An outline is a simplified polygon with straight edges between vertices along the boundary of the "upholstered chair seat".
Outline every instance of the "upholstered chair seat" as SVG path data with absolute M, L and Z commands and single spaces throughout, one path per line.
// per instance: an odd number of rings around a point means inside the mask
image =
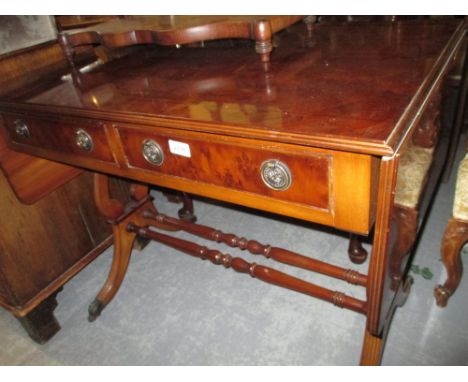
M 454 201 L 453 208 L 453 217 L 458 220 L 468 221 L 468 153 L 462 161 L 461 161 L 458 169 L 456 185 Z
M 434 148 L 425 148 L 410 144 L 404 151 L 404 152 L 400 159 L 395 196 L 395 203 L 400 206 L 408 208 L 417 208 L 420 197 L 425 184 L 427 174 L 431 165 L 433 156 Z

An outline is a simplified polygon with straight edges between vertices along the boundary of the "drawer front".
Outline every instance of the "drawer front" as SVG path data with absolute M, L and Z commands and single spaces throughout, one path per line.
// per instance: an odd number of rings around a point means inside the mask
M 85 120 L 81 120 L 76 122 L 71 120 L 58 120 L 11 114 L 4 114 L 3 116 L 11 141 L 17 144 L 36 147 L 61 153 L 76 155 L 96 159 L 107 162 L 115 162 L 112 152 L 109 146 L 104 127 L 96 123 L 92 123 Z
M 260 195 L 294 203 L 302 204 L 324 210 L 331 210 L 329 175 L 332 157 L 311 149 L 289 149 L 284 146 L 277 146 L 270 144 L 249 143 L 245 140 L 231 140 L 227 142 L 214 138 L 207 140 L 194 137 L 167 135 L 163 133 L 148 133 L 120 127 L 118 129 L 129 167 L 137 168 L 172 176 L 180 177 L 194 181 Z M 147 142 L 158 144 L 163 154 L 162 164 L 152 164 L 144 157 L 143 148 Z

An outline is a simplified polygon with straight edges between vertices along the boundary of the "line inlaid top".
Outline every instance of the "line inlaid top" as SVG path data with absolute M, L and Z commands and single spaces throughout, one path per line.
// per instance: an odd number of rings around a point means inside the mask
M 453 61 L 453 53 L 460 44 L 465 33 L 461 23 L 455 20 L 431 21 L 432 20 L 389 23 L 366 23 L 316 24 L 312 30 L 301 22 L 275 35 L 271 62 L 267 67 L 256 58 L 255 50 L 245 44 L 224 46 L 220 45 L 190 48 L 150 46 L 136 53 L 97 67 L 73 80 L 69 78 L 43 87 L 41 91 L 17 98 L 13 103 L 15 108 L 25 107 L 17 102 L 26 103 L 26 109 L 67 111 L 72 114 L 125 121 L 172 126 L 177 128 L 211 132 L 380 154 L 391 153 L 403 135 L 406 127 L 417 113 L 430 91 L 429 87 Z M 12 104 L 11 95 L 7 101 L 1 103 L 4 108 Z

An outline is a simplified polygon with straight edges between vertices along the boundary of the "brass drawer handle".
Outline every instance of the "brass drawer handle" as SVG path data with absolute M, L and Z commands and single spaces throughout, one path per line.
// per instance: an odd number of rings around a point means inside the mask
M 30 137 L 30 132 L 25 122 L 20 119 L 18 119 L 14 121 L 15 132 L 18 136 L 23 137 Z
M 158 143 L 153 140 L 145 140 L 142 145 L 142 154 L 146 161 L 153 165 L 159 166 L 163 164 L 164 158 L 164 154 L 162 149 Z
M 266 186 L 274 190 L 281 191 L 287 190 L 290 186 L 292 182 L 292 178 L 291 173 L 287 165 L 280 161 L 275 159 L 271 159 L 262 163 L 260 171 L 262 179 Z
M 80 129 L 76 131 L 75 136 L 75 142 L 78 148 L 82 149 L 84 151 L 88 152 L 92 152 L 94 147 L 93 139 L 92 138 L 89 133 L 82 129 Z

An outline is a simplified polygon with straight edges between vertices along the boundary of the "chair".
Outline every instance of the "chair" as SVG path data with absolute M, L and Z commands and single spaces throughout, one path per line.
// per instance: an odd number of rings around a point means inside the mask
M 460 283 L 463 269 L 461 258 L 461 250 L 468 241 L 468 152 L 460 163 L 458 170 L 455 190 L 455 194 L 452 215 L 448 222 L 441 245 L 441 252 L 442 260 L 447 272 L 447 279 L 443 285 L 439 285 L 435 288 L 434 293 L 437 305 L 441 307 L 445 307 L 449 299 L 455 292 Z

